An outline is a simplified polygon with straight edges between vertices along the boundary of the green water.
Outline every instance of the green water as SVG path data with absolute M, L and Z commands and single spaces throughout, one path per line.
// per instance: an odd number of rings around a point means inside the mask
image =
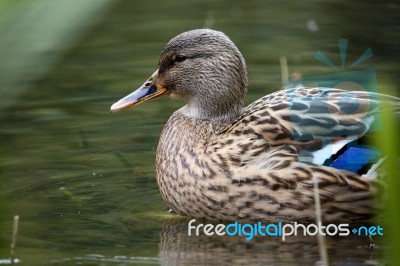
M 296 238 L 284 243 L 274 239 L 258 239 L 249 243 L 242 239 L 187 237 L 187 221 L 168 214 L 157 187 L 154 168 L 155 150 L 162 127 L 172 112 L 184 103 L 165 98 L 143 105 L 135 109 L 114 114 L 109 113 L 110 105 L 140 85 L 153 73 L 164 44 L 172 37 L 184 31 L 206 25 L 225 32 L 237 45 L 247 60 L 250 83 L 247 103 L 281 87 L 280 56 L 287 57 L 290 72 L 299 71 L 305 76 L 331 73 L 335 70 L 314 59 L 315 53 L 321 50 L 341 69 L 338 42 L 339 37 L 349 39 L 345 68 L 353 63 L 366 49 L 371 48 L 375 56 L 363 63 L 355 69 L 372 68 L 377 72 L 379 86 L 397 89 L 393 84 L 399 83 L 398 42 L 400 38 L 398 15 L 400 8 L 398 2 L 348 1 L 204 1 L 167 1 L 118 1 L 81 40 L 71 49 L 39 80 L 30 84 L 16 102 L 1 113 L 0 120 L 0 259 L 9 258 L 13 215 L 20 215 L 20 220 L 16 256 L 23 265 L 183 265 L 187 264 L 308 265 L 314 265 L 320 260 L 316 238 Z M 382 262 L 380 249 L 370 250 L 368 239 L 347 239 L 328 240 L 328 252 L 331 263 L 359 263 L 356 265 L 376 265 Z

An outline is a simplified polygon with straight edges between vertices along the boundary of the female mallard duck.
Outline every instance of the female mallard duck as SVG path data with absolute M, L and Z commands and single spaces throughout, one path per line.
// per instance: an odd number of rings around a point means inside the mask
M 378 155 L 376 151 L 360 146 L 349 145 L 350 141 L 360 138 L 370 129 L 377 114 L 383 109 L 379 107 L 380 100 L 390 103 L 393 111 L 399 111 L 399 100 L 393 97 L 358 91 L 345 91 L 337 89 L 315 88 L 300 88 L 278 91 L 264 97 L 242 109 L 248 82 L 245 62 L 240 52 L 231 40 L 221 32 L 205 29 L 185 32 L 172 39 L 166 46 L 160 57 L 157 70 L 140 88 L 111 106 L 112 113 L 166 95 L 176 99 L 183 99 L 188 103 L 172 115 L 162 131 L 158 147 L 156 163 L 158 184 L 163 198 L 174 212 L 196 218 L 231 221 L 238 220 L 262 220 L 315 221 L 313 186 L 313 180 L 318 180 L 319 196 L 322 207 L 322 215 L 325 221 L 339 221 L 365 219 L 373 213 L 371 199 L 373 188 L 370 181 L 377 172 L 371 171 L 367 174 L 366 167 Z M 347 155 L 352 156 L 352 161 L 344 159 Z

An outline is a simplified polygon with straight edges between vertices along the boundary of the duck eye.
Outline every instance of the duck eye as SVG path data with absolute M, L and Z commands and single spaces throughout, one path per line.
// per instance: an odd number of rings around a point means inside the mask
M 175 60 L 173 61 L 178 62 L 182 62 L 187 59 L 187 57 L 183 55 L 176 55 Z

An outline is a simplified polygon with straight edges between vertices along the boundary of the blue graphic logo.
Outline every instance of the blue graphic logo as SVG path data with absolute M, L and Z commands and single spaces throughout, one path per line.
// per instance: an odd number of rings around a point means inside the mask
M 370 68 L 358 70 L 351 70 L 373 56 L 372 52 L 369 48 L 353 63 L 346 67 L 346 54 L 348 43 L 348 39 L 339 39 L 339 44 L 341 67 L 336 66 L 321 50 L 316 53 L 315 58 L 319 61 L 333 69 L 333 73 L 315 76 L 299 77 L 289 81 L 287 89 L 288 95 L 298 102 L 291 107 L 293 120 L 295 124 L 300 103 L 304 101 L 310 104 L 309 110 L 300 124 L 302 131 L 292 130 L 293 138 L 302 141 L 306 141 L 314 139 L 312 127 L 321 128 L 326 127 L 326 132 L 321 136 L 322 129 L 318 131 L 324 142 L 323 149 L 312 152 L 313 163 L 350 171 L 357 173 L 363 170 L 366 166 L 377 162 L 381 156 L 381 152 L 355 137 L 364 135 L 368 130 L 368 133 L 380 130 L 382 127 L 378 104 L 379 100 L 376 72 Z M 330 100 L 330 94 L 318 95 L 319 99 L 307 100 L 290 89 L 299 87 L 314 88 L 336 88 L 350 92 L 341 94 L 340 99 L 334 98 Z M 360 119 L 360 123 L 356 126 L 352 124 L 336 125 L 341 117 L 353 118 L 352 113 L 355 119 Z M 306 162 L 310 160 L 309 152 L 300 155 L 300 160 Z M 369 93 L 363 98 L 355 97 L 356 91 L 364 91 Z M 340 143 L 337 139 L 345 136 L 352 136 L 353 138 L 343 139 Z M 356 115 L 361 113 L 365 113 L 364 118 Z M 331 106 L 339 106 L 339 114 L 337 109 Z M 370 103 L 365 104 L 369 97 Z M 332 114 L 331 117 L 326 115 Z
M 374 70 L 369 68 L 361 70 L 354 70 L 338 72 L 338 67 L 334 65 L 330 59 L 322 52 L 318 51 L 315 56 L 316 59 L 321 62 L 337 71 L 334 73 L 324 75 L 303 77 L 300 81 L 301 85 L 305 87 L 320 87 L 335 88 L 349 90 L 362 90 L 376 93 L 378 90 L 376 74 Z M 339 39 L 339 46 L 341 62 L 341 68 L 345 71 L 346 55 L 348 40 L 346 39 Z M 350 65 L 350 69 L 359 65 L 373 56 L 371 49 L 368 48 L 354 63 Z M 294 85 L 298 86 L 299 81 L 290 80 L 288 87 L 294 87 Z

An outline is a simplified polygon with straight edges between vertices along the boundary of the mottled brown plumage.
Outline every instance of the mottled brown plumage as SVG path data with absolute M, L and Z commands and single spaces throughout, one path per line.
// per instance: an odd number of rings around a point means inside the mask
M 247 90 L 247 75 L 245 62 L 238 49 L 223 33 L 211 30 L 193 30 L 177 36 L 169 42 L 161 55 L 157 70 L 141 88 L 114 104 L 110 110 L 117 111 L 165 95 L 187 101 L 186 105 L 174 113 L 167 122 L 161 135 L 157 151 L 157 179 L 162 196 L 170 208 L 177 213 L 196 218 L 231 221 L 260 220 L 315 221 L 315 206 L 313 190 L 313 180 L 318 180 L 319 194 L 322 206 L 322 216 L 325 221 L 345 221 L 365 219 L 373 214 L 371 199 L 374 190 L 371 176 L 333 168 L 316 162 L 318 156 L 314 152 L 346 139 L 357 139 L 368 131 L 377 115 L 382 112 L 381 101 L 389 104 L 388 110 L 399 111 L 399 100 L 394 97 L 364 92 L 349 92 L 336 89 L 302 88 L 280 91 L 264 97 L 243 109 L 244 98 Z

